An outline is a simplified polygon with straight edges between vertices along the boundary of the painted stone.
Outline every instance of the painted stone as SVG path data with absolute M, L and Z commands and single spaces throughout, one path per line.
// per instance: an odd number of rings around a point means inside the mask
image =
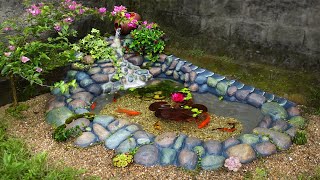
M 100 83 L 104 83 L 109 81 L 109 75 L 103 74 L 95 74 L 92 76 L 91 77 L 95 82 Z
M 93 128 L 93 132 L 97 135 L 100 142 L 104 142 L 105 141 L 107 137 L 109 137 L 111 133 L 108 131 L 101 125 L 97 123 L 94 123 L 92 127 Z
M 127 59 L 128 61 L 129 62 L 133 64 L 134 65 L 138 66 L 142 65 L 142 64 L 144 60 L 142 56 L 135 56 L 131 57 Z
M 80 86 L 84 88 L 94 83 L 92 79 L 86 78 L 88 79 L 81 80 L 79 84 L 80 84 Z
M 283 133 L 273 130 L 270 129 L 257 127 L 258 128 L 253 129 L 253 132 L 256 134 L 262 135 L 266 135 L 270 137 L 271 138 L 273 143 L 278 147 L 283 150 L 285 150 L 289 148 L 292 144 L 291 137 L 288 135 L 284 133 Z
M 96 142 L 96 138 L 97 139 L 95 135 L 91 132 L 83 132 L 81 136 L 77 137 L 74 143 L 76 146 L 84 148 L 85 147 L 87 147 L 91 145 Z
M 209 140 L 205 142 L 204 145 L 205 148 L 207 153 L 210 155 L 220 155 L 222 151 L 222 145 L 219 141 L 213 140 Z
M 263 96 L 255 93 L 251 93 L 248 97 L 247 100 L 248 104 L 252 104 L 251 105 L 256 107 L 258 108 L 262 106 L 262 105 L 266 100 L 267 99 Z
M 164 133 L 160 135 L 155 138 L 155 144 L 158 146 L 165 148 L 171 147 L 173 144 L 177 136 L 176 137 L 176 133 L 171 132 L 167 132 L 165 133 Z
M 157 147 L 153 145 L 144 145 L 139 148 L 137 152 L 134 156 L 134 162 L 138 164 L 140 164 L 146 166 L 151 166 L 155 165 L 159 163 L 159 151 Z
M 276 147 L 275 145 L 270 142 L 261 142 L 263 143 L 256 144 L 254 147 L 258 154 L 262 156 L 268 156 L 276 153 L 277 152 Z
M 90 75 L 93 75 L 98 73 L 101 72 L 101 68 L 99 67 L 93 67 L 89 69 L 88 72 Z
M 201 145 L 202 141 L 200 139 L 193 137 L 187 137 L 185 141 L 185 147 L 183 148 L 190 150 L 191 150 L 196 146 L 197 146 Z
M 174 164 L 177 154 L 175 150 L 173 149 L 167 148 L 163 148 L 161 151 L 160 164 L 163 165 L 169 165 Z
M 240 141 L 238 139 L 234 138 L 230 138 L 226 140 L 221 144 L 223 145 L 223 149 L 227 149 L 235 145 L 240 144 Z
M 273 120 L 284 119 L 286 119 L 288 116 L 286 110 L 281 106 L 277 103 L 273 102 L 266 102 L 268 103 L 264 103 L 261 107 L 261 112 L 265 115 L 269 115 L 271 116 Z
M 94 97 L 91 93 L 87 92 L 80 92 L 75 94 L 74 94 L 70 97 L 73 99 L 78 99 L 82 100 L 87 103 L 89 103 L 87 104 L 91 103 Z
M 177 138 L 174 145 L 173 146 L 174 149 L 178 151 L 181 150 L 182 147 L 187 136 L 184 134 L 180 134 Z
M 202 169 L 207 170 L 215 170 L 223 166 L 225 159 L 226 158 L 222 156 L 212 155 L 208 155 L 203 158 L 202 157 L 201 164 Z
M 155 77 L 161 73 L 161 68 L 159 67 L 153 67 L 149 69 L 150 73 L 153 77 Z
M 56 108 L 48 112 L 46 116 L 46 122 L 52 125 L 57 127 L 64 124 L 65 122 L 65 120 L 74 115 L 68 108 L 63 106 L 63 107 Z
M 227 92 L 228 96 L 234 96 L 237 91 L 238 90 L 236 86 L 232 86 L 228 88 Z
M 254 144 L 258 143 L 259 141 L 259 136 L 252 134 L 244 134 L 240 136 L 239 139 L 242 143 L 251 145 Z
M 178 156 L 178 162 L 180 166 L 186 169 L 190 170 L 195 169 L 198 160 L 197 155 L 196 153 L 186 149 L 182 149 L 184 150 L 181 150 Z
M 236 98 L 241 101 L 245 101 L 248 96 L 250 93 L 250 91 L 248 90 L 238 90 L 235 95 Z
M 72 100 L 68 105 L 70 108 L 74 110 L 75 109 L 81 108 L 85 108 L 87 105 L 88 104 L 84 101 L 80 99 L 74 99 L 76 100 Z
M 105 141 L 105 147 L 109 149 L 114 149 L 118 147 L 120 143 L 121 143 L 128 138 L 131 134 L 130 132 L 124 129 L 121 129 L 117 131 L 109 136 Z
M 226 95 L 228 87 L 228 83 L 226 82 L 219 82 L 218 84 L 217 82 L 216 90 L 218 94 L 222 96 Z
M 101 126 L 105 128 L 113 121 L 114 121 L 114 117 L 113 116 L 103 115 L 96 115 L 94 119 L 93 118 L 93 123 L 97 123 L 101 125 Z
M 289 128 L 287 121 L 281 119 L 276 121 L 275 120 L 272 124 L 272 128 L 271 129 L 278 131 L 283 131 L 287 130 L 288 126 Z
M 97 96 L 101 95 L 102 91 L 101 85 L 100 87 L 98 84 L 93 84 L 91 85 L 87 88 L 87 91 L 91 93 L 96 96 Z
M 82 130 L 86 129 L 84 128 L 90 125 L 90 121 L 88 119 L 84 118 L 80 118 L 78 119 L 77 119 L 68 124 L 67 124 L 65 129 L 67 130 L 72 128 L 76 128 L 77 126 Z
M 254 149 L 248 144 L 240 144 L 233 146 L 229 148 L 228 148 L 226 152 L 229 157 L 234 156 L 232 157 L 237 157 L 239 158 L 241 163 L 248 163 L 253 161 L 256 157 L 256 155 Z
M 137 145 L 136 141 L 135 139 L 131 137 L 131 138 L 128 139 L 124 141 L 116 148 L 116 152 L 117 154 L 122 153 L 126 153 L 132 151 Z
M 151 142 L 151 139 L 145 131 L 136 131 L 133 135 L 136 140 L 138 145 L 140 145 L 147 144 Z

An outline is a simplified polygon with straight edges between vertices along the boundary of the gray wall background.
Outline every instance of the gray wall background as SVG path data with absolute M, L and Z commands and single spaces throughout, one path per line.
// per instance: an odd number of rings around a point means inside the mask
M 222 55 L 225 54 L 234 56 L 236 60 L 246 60 L 258 61 L 300 69 L 315 70 L 320 69 L 320 0 L 112 0 L 102 1 L 92 0 L 83 2 L 102 6 L 106 4 L 108 9 L 112 11 L 112 6 L 122 4 L 127 6 L 130 10 L 135 11 L 142 15 L 143 19 L 157 22 L 167 33 L 171 38 L 172 41 L 179 41 L 184 42 L 192 48 L 198 48 L 206 50 L 210 53 Z M 6 18 L 16 15 L 22 12 L 22 0 L 0 0 L 0 23 Z

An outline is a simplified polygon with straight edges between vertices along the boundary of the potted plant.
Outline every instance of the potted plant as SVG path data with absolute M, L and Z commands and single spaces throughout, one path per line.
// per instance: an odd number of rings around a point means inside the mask
M 112 12 L 111 13 L 111 18 L 112 16 L 115 20 L 114 21 L 114 27 L 116 31 L 119 28 L 121 28 L 121 33 L 122 35 L 126 35 L 130 33 L 133 29 L 137 28 L 138 24 L 138 23 L 141 19 L 141 17 L 138 13 L 132 12 L 127 12 L 127 8 L 126 7 L 121 5 L 122 6 L 114 6 L 114 8 Z

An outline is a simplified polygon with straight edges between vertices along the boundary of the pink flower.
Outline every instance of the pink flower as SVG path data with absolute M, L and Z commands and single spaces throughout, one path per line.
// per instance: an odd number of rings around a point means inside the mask
M 107 10 L 105 7 L 102 7 L 98 9 L 98 12 L 101 14 L 105 14 Z
M 139 22 L 135 19 L 132 20 L 132 21 L 128 23 L 128 26 L 131 27 L 136 28 L 138 23 Z
M 66 3 L 70 3 L 72 1 L 70 0 L 65 0 Z
M 125 13 L 125 17 L 128 19 L 132 18 L 131 17 L 130 13 Z
M 11 31 L 13 29 L 10 27 L 6 27 L 2 29 L 5 31 Z
M 185 95 L 183 93 L 179 92 L 174 92 L 176 93 L 172 93 L 171 98 L 174 102 L 180 102 L 184 101 Z
M 125 6 L 119 5 L 121 6 L 114 6 L 114 10 L 113 11 L 117 13 L 120 12 L 126 12 L 127 8 Z
M 76 5 L 72 4 L 67 7 L 71 10 L 75 10 L 76 9 Z
M 79 13 L 80 15 L 84 13 L 84 9 L 80 8 L 79 11 Z
M 234 157 L 233 156 L 229 157 L 229 158 L 225 160 L 224 166 L 228 168 L 228 169 L 233 171 L 235 172 L 239 170 L 239 169 L 242 165 L 238 157 Z
M 41 12 L 41 10 L 39 9 L 40 8 L 35 5 L 32 5 L 28 10 L 27 8 L 27 12 L 28 12 L 34 16 L 36 16 L 40 14 Z
M 61 26 L 58 24 L 54 26 L 54 29 L 59 32 L 61 31 Z
M 8 57 L 11 55 L 11 52 L 4 52 L 4 54 L 7 58 Z
M 152 24 L 149 24 L 145 27 L 148 29 L 152 29 Z
M 38 68 L 37 66 L 36 71 L 40 73 L 41 71 L 42 73 L 43 69 L 39 67 Z
M 143 25 L 147 25 L 148 24 L 147 21 L 143 21 L 142 23 Z
M 21 58 L 21 62 L 24 63 L 28 62 L 29 61 L 31 60 L 27 57 L 23 56 Z
M 73 21 L 74 20 L 70 17 L 68 17 L 63 20 L 63 21 L 67 23 L 72 23 Z
M 14 51 L 16 47 L 12 45 L 10 45 L 8 46 L 9 50 Z

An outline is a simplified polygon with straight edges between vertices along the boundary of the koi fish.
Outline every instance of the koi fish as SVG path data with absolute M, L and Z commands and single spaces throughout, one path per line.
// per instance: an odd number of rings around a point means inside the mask
M 93 102 L 90 107 L 91 110 L 94 110 L 96 108 L 97 104 L 97 102 Z
M 198 126 L 199 129 L 205 127 L 210 121 L 210 115 L 207 113 L 205 113 L 206 117 Z
M 132 110 L 124 109 L 117 107 L 119 108 L 115 111 L 119 113 L 124 113 L 129 116 L 134 116 L 139 115 L 142 113 L 137 111 Z
M 233 126 L 230 128 L 217 128 L 213 130 L 217 130 L 225 132 L 234 132 L 236 130 L 235 125 L 235 123 L 229 123 L 228 124 Z

